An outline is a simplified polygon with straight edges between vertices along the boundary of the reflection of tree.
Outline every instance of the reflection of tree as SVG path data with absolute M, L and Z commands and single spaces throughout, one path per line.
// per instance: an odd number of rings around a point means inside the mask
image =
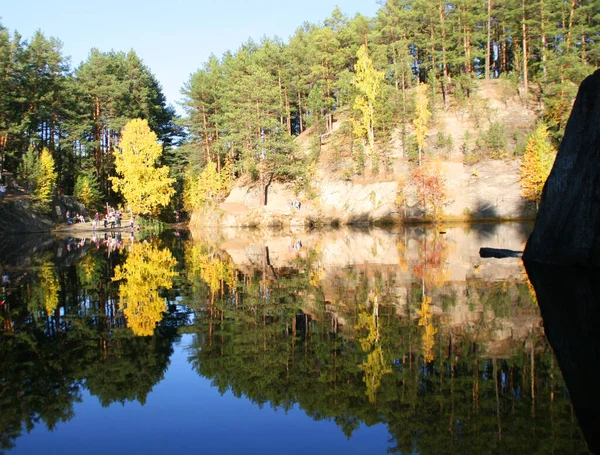
M 423 354 L 426 362 L 432 362 L 434 358 L 433 350 L 435 345 L 435 335 L 437 331 L 433 324 L 433 319 L 431 309 L 431 298 L 427 296 L 423 296 L 423 299 L 420 310 L 418 311 L 419 319 L 418 325 L 424 327 L 422 335 L 422 344 Z
M 450 271 L 447 264 L 448 248 L 448 243 L 443 237 L 435 233 L 425 234 L 422 236 L 419 254 L 413 269 L 413 273 L 424 281 L 426 287 L 440 287 L 449 279 Z
M 107 256 L 103 251 L 93 249 L 75 265 L 63 264 L 58 274 L 50 256 L 42 256 L 42 265 L 14 281 L 7 302 L 0 310 L 9 314 L 14 330 L 10 332 L 0 332 L 0 451 L 10 449 L 18 437 L 41 423 L 51 430 L 60 422 L 66 422 L 74 417 L 73 405 L 81 399 L 81 389 L 88 388 L 91 394 L 98 396 L 103 405 L 135 400 L 143 404 L 155 384 L 162 379 L 167 368 L 178 326 L 183 323 L 179 315 L 171 310 L 159 325 L 154 337 L 134 337 L 130 330 L 123 329 L 123 319 L 114 315 L 114 305 L 118 304 L 110 288 L 113 262 L 121 260 L 118 255 Z M 41 284 L 60 285 L 55 308 L 61 308 L 60 319 L 57 310 L 53 318 L 45 318 L 46 302 L 54 301 L 46 296 Z
M 3 337 L 0 346 L 0 410 L 0 450 L 8 450 L 14 445 L 13 441 L 24 431 L 31 431 L 37 423 L 43 422 L 50 431 L 60 422 L 66 422 L 73 417 L 73 404 L 80 400 L 80 390 L 74 377 L 78 367 L 76 359 L 67 360 L 64 347 L 57 340 L 51 341 L 43 335 L 43 327 L 35 330 L 20 330 L 9 338 Z
M 40 258 L 40 264 L 34 279 L 30 285 L 30 291 L 29 308 L 33 311 L 37 309 L 44 309 L 49 316 L 57 309 L 59 301 L 59 294 L 60 286 L 57 275 L 55 266 L 49 253 Z
M 381 384 L 381 380 L 384 375 L 393 372 L 384 357 L 382 346 L 380 341 L 378 313 L 379 309 L 378 299 L 376 295 L 372 301 L 372 313 L 369 315 L 369 310 L 366 305 L 359 304 L 358 313 L 358 321 L 355 329 L 366 331 L 365 336 L 359 339 L 361 348 L 367 355 L 367 360 L 358 366 L 365 373 L 364 380 L 366 387 L 366 393 L 371 403 L 375 403 L 377 392 Z
M 117 336 L 108 343 L 107 351 L 101 358 L 89 365 L 85 372 L 85 385 L 93 395 L 97 396 L 104 407 L 114 402 L 137 401 L 143 405 L 152 389 L 163 377 L 168 365 L 170 356 L 173 351 L 172 346 L 172 339 L 176 333 L 170 333 L 169 338 L 160 333 L 150 337 L 128 337 L 121 332 L 121 336 Z
M 348 437 L 362 424 L 387 424 L 393 443 L 391 450 L 401 453 L 487 453 L 491 447 L 500 452 L 544 452 L 551 444 L 565 452 L 576 452 L 583 444 L 568 407 L 569 399 L 561 384 L 556 367 L 551 365 L 552 354 L 547 347 L 516 347 L 509 357 L 492 359 L 484 353 L 484 346 L 494 334 L 493 327 L 483 326 L 475 330 L 439 330 L 434 326 L 431 295 L 453 295 L 449 283 L 434 289 L 433 274 L 426 274 L 431 291 L 423 298 L 423 278 L 418 280 L 409 299 L 419 303 L 415 317 L 398 317 L 391 277 L 354 268 L 343 269 L 332 286 L 340 305 L 325 300 L 314 273 L 299 274 L 289 269 L 278 269 L 269 282 L 269 293 L 265 299 L 263 271 L 259 265 L 253 275 L 239 272 L 234 303 L 230 292 L 219 292 L 209 310 L 203 305 L 197 313 L 193 330 L 198 334 L 189 359 L 198 374 L 210 379 L 221 392 L 231 391 L 235 396 L 245 396 L 257 404 L 287 409 L 295 404 L 315 420 L 333 420 Z M 482 300 L 505 296 L 505 305 L 512 305 L 513 294 L 496 293 L 491 285 L 483 290 Z M 344 329 L 338 332 L 328 319 L 333 311 L 344 322 Z M 209 303 L 210 288 L 206 287 L 192 300 Z M 537 429 L 534 437 L 523 431 L 533 420 Z M 304 270 L 316 270 L 303 264 L 297 264 Z M 371 289 L 378 299 L 368 297 Z M 535 398 L 526 391 L 535 390 Z M 301 314 L 300 308 L 311 314 Z M 498 439 L 499 428 L 503 439 Z
M 102 274 L 102 263 L 97 255 L 92 251 L 90 251 L 76 264 L 78 279 L 81 286 L 87 288 L 94 289 L 98 287 Z
M 492 356 L 485 351 L 486 343 L 494 338 L 493 326 L 438 328 L 435 360 L 425 363 L 421 353 L 423 328 L 409 304 L 423 310 L 422 279 L 411 281 L 407 315 L 398 309 L 395 277 L 357 267 L 340 270 L 331 292 L 309 285 L 313 275 L 293 269 L 267 269 L 268 281 L 262 264 L 255 270 L 235 271 L 234 289 L 224 279 L 222 291 L 213 293 L 207 283 L 194 287 L 189 281 L 200 278 L 198 273 L 182 274 L 178 294 L 195 312 L 193 326 L 184 329 L 196 334 L 189 355 L 194 370 L 213 381 L 215 388 L 248 398 L 257 404 L 286 410 L 296 406 L 313 419 L 333 421 L 349 438 L 360 425 L 384 424 L 390 431 L 390 452 L 427 454 L 452 453 L 581 453 L 586 450 L 571 409 L 569 397 L 549 347 L 535 334 L 506 352 Z M 44 314 L 44 306 L 27 307 L 35 279 L 21 281 L 8 299 L 15 331 L 0 334 L 0 447 L 9 447 L 19 435 L 42 421 L 48 428 L 72 417 L 73 403 L 78 400 L 84 386 L 105 405 L 132 400 L 145 401 L 153 387 L 164 375 L 178 328 L 186 323 L 172 304 L 151 337 L 136 337 L 125 327 L 122 315 L 115 311 L 119 304 L 110 276 L 114 265 L 124 259 L 114 253 L 108 258 L 100 249 L 93 262 L 60 269 L 59 307 L 64 321 L 60 331 L 48 331 L 44 320 L 32 316 L 32 311 Z M 487 309 L 509 308 L 493 312 L 499 325 L 521 310 L 532 311 L 525 283 L 510 283 L 505 287 L 479 280 L 467 283 L 467 292 Z M 439 289 L 431 289 L 426 297 L 452 293 L 452 284 L 446 283 Z M 373 301 L 361 308 L 372 289 L 378 297 L 376 310 Z M 325 292 L 335 293 L 339 305 L 325 301 Z M 331 314 L 338 315 L 341 329 L 331 323 Z M 366 338 L 369 354 L 363 350 L 361 337 Z M 303 263 L 297 263 L 299 269 L 312 270 Z M 364 327 L 354 330 L 362 316 Z
M 188 274 L 199 274 L 201 278 L 205 281 L 213 293 L 223 290 L 224 285 L 226 284 L 232 287 L 235 280 L 233 265 L 228 257 L 218 253 L 207 247 L 201 243 L 196 243 L 187 247 L 185 257 Z
M 172 279 L 176 274 L 174 268 L 176 261 L 168 249 L 161 249 L 150 243 L 137 243 L 132 247 L 125 263 L 115 268 L 114 281 L 125 280 L 119 287 L 119 291 L 121 302 L 128 325 L 137 336 L 147 336 L 152 335 L 156 326 L 166 309 L 166 300 L 160 297 L 158 292 L 160 287 L 168 289 L 172 288 Z

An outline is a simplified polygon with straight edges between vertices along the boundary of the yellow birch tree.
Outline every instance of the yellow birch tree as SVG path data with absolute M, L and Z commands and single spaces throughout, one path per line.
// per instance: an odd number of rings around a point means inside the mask
M 544 184 L 547 179 L 553 165 L 557 152 L 550 144 L 548 134 L 547 128 L 544 124 L 540 124 L 528 139 L 525 152 L 520 165 L 520 177 L 522 188 L 522 196 L 527 199 L 535 202 L 537 208 L 540 201 Z
M 429 100 L 427 95 L 428 85 L 421 82 L 417 87 L 415 102 L 415 112 L 416 116 L 413 121 L 414 131 L 418 149 L 418 164 L 421 165 L 422 159 L 422 152 L 426 144 L 426 136 L 428 129 L 427 125 L 432 114 L 428 109 Z
M 357 52 L 357 60 L 353 82 L 359 92 L 354 101 L 354 109 L 361 113 L 361 117 L 353 122 L 354 126 L 354 134 L 357 139 L 366 142 L 367 155 L 371 157 L 373 169 L 377 169 L 379 159 L 375 149 L 374 129 L 375 125 L 375 116 L 374 107 L 376 99 L 380 92 L 380 88 L 384 78 L 384 72 L 380 71 L 374 69 L 372 61 L 368 54 L 368 50 L 366 45 L 362 45 Z
M 167 205 L 175 191 L 172 186 L 176 179 L 169 178 L 169 170 L 168 166 L 156 167 L 156 161 L 162 154 L 162 147 L 158 142 L 156 134 L 151 131 L 146 120 L 135 119 L 128 122 L 125 126 L 120 139 L 120 147 L 115 150 L 115 167 L 117 175 L 109 178 L 112 183 L 114 190 L 120 192 L 124 198 L 126 203 L 134 214 L 154 212 L 159 208 Z

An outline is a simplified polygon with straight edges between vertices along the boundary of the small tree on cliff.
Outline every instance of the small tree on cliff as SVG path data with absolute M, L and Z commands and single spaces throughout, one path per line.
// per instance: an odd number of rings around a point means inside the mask
M 212 161 L 208 161 L 202 172 L 197 176 L 193 169 L 188 169 L 185 178 L 183 194 L 183 198 L 184 208 L 189 212 L 196 210 L 204 210 L 213 206 L 221 199 L 225 197 L 230 188 L 233 177 L 233 171 L 229 163 L 218 173 L 216 164 Z
M 146 120 L 135 119 L 128 122 L 125 126 L 121 136 L 119 149 L 115 150 L 115 165 L 117 176 L 110 178 L 114 191 L 119 191 L 134 214 L 153 212 L 159 208 L 168 205 L 174 192 L 173 185 L 175 179 L 168 177 L 169 171 L 168 166 L 156 167 L 156 161 L 162 154 L 162 147 L 157 141 L 157 135 L 151 131 Z
M 556 156 L 556 151 L 549 142 L 549 137 L 547 127 L 541 123 L 529 137 L 526 145 L 526 149 L 520 165 L 520 179 L 522 187 L 522 196 L 527 199 L 535 202 L 537 208 L 539 204 L 544 184 L 550 172 Z
M 441 216 L 444 203 L 446 203 L 448 196 L 444 172 L 439 162 L 430 163 L 426 163 L 413 169 L 411 176 L 411 180 L 415 185 L 419 202 L 424 210 L 430 211 L 434 220 L 436 220 Z
M 415 113 L 416 117 L 413 121 L 415 137 L 418 149 L 418 163 L 421 167 L 422 159 L 422 152 L 426 144 L 426 137 L 428 129 L 428 122 L 432 115 L 428 108 L 429 99 L 427 93 L 428 85 L 420 82 L 417 87 L 415 101 Z

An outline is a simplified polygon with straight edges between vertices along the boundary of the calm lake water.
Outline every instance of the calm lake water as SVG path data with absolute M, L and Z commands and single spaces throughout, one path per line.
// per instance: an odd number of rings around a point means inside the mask
M 311 233 L 246 231 L 172 232 L 146 237 L 125 235 L 82 239 L 24 237 L 2 238 L 0 256 L 3 278 L 0 311 L 0 452 L 14 454 L 250 453 L 439 454 L 587 453 L 560 370 L 545 337 L 539 311 L 520 259 L 480 259 L 478 252 L 481 246 L 522 250 L 531 226 L 520 224 L 505 224 L 386 230 L 343 230 Z

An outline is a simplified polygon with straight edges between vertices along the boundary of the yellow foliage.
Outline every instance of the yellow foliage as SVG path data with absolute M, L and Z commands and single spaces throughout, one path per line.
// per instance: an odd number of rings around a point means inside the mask
M 320 261 L 318 265 L 316 268 L 312 268 L 310 271 L 310 278 L 309 283 L 314 287 L 318 287 L 319 283 L 322 279 L 324 274 L 324 268 L 321 264 Z
M 391 368 L 386 362 L 381 344 L 379 333 L 378 318 L 378 300 L 376 295 L 372 300 L 373 305 L 371 314 L 367 305 L 358 305 L 358 318 L 355 330 L 366 330 L 366 334 L 359 339 L 361 348 L 364 352 L 368 353 L 366 361 L 358 366 L 364 372 L 364 376 L 363 380 L 366 386 L 366 393 L 371 403 L 375 403 L 377 391 L 381 383 L 381 379 L 384 375 L 392 372 Z
M 443 207 L 448 199 L 448 193 L 445 175 L 445 170 L 439 162 L 426 162 L 423 166 L 419 166 L 414 169 L 411 174 L 411 179 L 415 186 L 417 191 L 417 196 L 423 208 L 431 212 L 435 221 L 443 214 Z
M 223 284 L 227 284 L 232 288 L 235 284 L 235 268 L 233 263 L 229 257 L 223 258 L 220 255 L 206 250 L 203 244 L 196 244 L 186 248 L 185 257 L 187 267 L 189 275 L 198 274 L 206 282 L 213 293 L 220 291 Z
M 94 206 L 99 204 L 101 197 L 96 178 L 92 171 L 87 171 L 77 176 L 74 191 L 74 196 L 80 201 L 89 209 Z
M 115 150 L 115 168 L 118 176 L 109 178 L 113 185 L 113 190 L 121 192 L 127 204 L 134 214 L 153 212 L 159 208 L 167 205 L 175 191 L 172 185 L 176 180 L 168 177 L 169 168 L 165 166 L 156 167 L 156 161 L 162 154 L 162 147 L 157 141 L 157 135 L 151 131 L 146 120 L 136 119 L 126 123 L 120 141 L 120 149 Z
M 172 278 L 177 274 L 173 269 L 176 264 L 176 260 L 168 249 L 161 249 L 149 243 L 136 243 L 131 249 L 124 265 L 116 267 L 113 281 L 123 281 L 119 287 L 120 299 L 128 325 L 136 336 L 152 336 L 157 323 L 161 320 L 166 307 L 166 300 L 160 297 L 158 291 L 160 287 L 168 289 L 172 288 Z
M 215 162 L 209 161 L 200 175 L 196 176 L 189 172 L 187 173 L 184 184 L 183 199 L 186 210 L 191 211 L 195 209 L 201 210 L 211 207 L 229 191 L 233 180 L 232 166 L 228 163 L 219 174 Z
M 425 329 L 422 335 L 422 346 L 424 357 L 426 362 L 430 362 L 434 360 L 433 350 L 435 346 L 435 339 L 434 337 L 438 330 L 434 327 L 431 309 L 431 298 L 424 296 L 420 310 L 418 311 L 419 317 L 418 324 Z
M 361 113 L 361 117 L 357 120 L 353 120 L 354 130 L 354 134 L 357 139 L 367 139 L 367 154 L 374 153 L 374 104 L 379 93 L 381 85 L 384 79 L 384 72 L 380 71 L 374 69 L 372 61 L 368 54 L 368 50 L 366 46 L 362 44 L 357 53 L 357 62 L 355 66 L 355 72 L 353 83 L 359 91 L 354 101 L 353 108 Z
M 376 403 L 376 394 L 381 384 L 381 380 L 384 375 L 392 372 L 392 368 L 387 363 L 384 357 L 382 348 L 379 344 L 373 351 L 368 354 L 366 362 L 364 362 L 358 367 L 364 372 L 364 376 L 363 380 L 366 386 L 366 395 L 368 396 L 370 403 Z
M 417 87 L 415 102 L 415 112 L 416 116 L 413 122 L 414 128 L 414 132 L 418 148 L 420 153 L 424 148 L 426 144 L 426 137 L 428 129 L 427 125 L 432 114 L 428 109 L 429 100 L 427 95 L 428 85 L 421 82 Z
M 58 306 L 58 293 L 60 289 L 60 286 L 54 266 L 51 262 L 46 262 L 42 264 L 39 274 L 40 286 L 43 291 L 43 299 L 45 308 L 48 315 L 54 312 Z
M 547 129 L 545 125 L 540 124 L 528 139 L 525 152 L 520 167 L 520 176 L 522 188 L 522 194 L 525 198 L 535 202 L 538 204 L 541 198 L 543 187 L 547 179 L 550 172 L 556 156 L 556 151 L 549 142 Z
M 48 205 L 52 199 L 57 179 L 57 174 L 55 170 L 55 163 L 51 154 L 45 147 L 40 154 L 39 161 L 37 168 L 36 182 L 35 183 L 36 187 L 32 197 L 36 203 L 43 207 Z

